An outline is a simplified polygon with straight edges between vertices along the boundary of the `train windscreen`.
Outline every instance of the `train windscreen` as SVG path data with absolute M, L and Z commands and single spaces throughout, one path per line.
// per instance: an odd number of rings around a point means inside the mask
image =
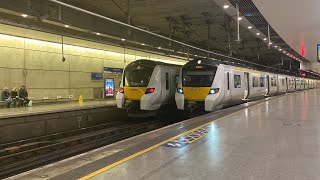
M 154 67 L 145 66 L 141 65 L 137 65 L 135 66 L 131 66 L 126 68 L 125 71 L 125 77 L 124 75 L 125 82 L 125 86 L 132 87 L 147 87 L 151 77 Z
M 183 86 L 186 87 L 211 87 L 213 81 L 217 70 L 217 66 L 201 65 L 189 65 L 191 66 L 184 67 L 183 70 Z

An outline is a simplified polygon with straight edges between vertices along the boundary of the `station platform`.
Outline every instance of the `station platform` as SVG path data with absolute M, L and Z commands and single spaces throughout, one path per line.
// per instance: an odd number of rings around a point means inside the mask
M 114 98 L 112 99 L 102 100 L 98 100 L 94 101 L 94 100 L 89 101 L 85 101 L 82 103 L 76 102 L 60 103 L 46 104 L 42 105 L 38 105 L 31 107 L 27 107 L 7 108 L 0 108 L 0 119 L 16 117 L 42 114 L 60 112 L 65 111 L 69 111 L 85 109 L 92 108 L 108 106 L 116 106 L 116 103 Z
M 0 108 L 0 144 L 9 143 L 37 137 L 50 135 L 52 134 L 64 132 L 102 124 L 113 121 L 119 117 L 124 118 L 125 115 L 117 110 L 115 99 L 107 99 L 109 100 L 91 101 L 86 101 L 82 103 L 74 102 L 55 104 L 38 105 L 31 107 L 7 108 Z
M 10 179 L 100 179 L 210 179 L 317 179 L 320 175 L 319 167 L 320 149 L 320 120 L 320 90 L 308 90 L 264 99 L 247 103 L 197 117 L 160 129 L 147 133 L 107 146 L 52 164 L 12 177 Z

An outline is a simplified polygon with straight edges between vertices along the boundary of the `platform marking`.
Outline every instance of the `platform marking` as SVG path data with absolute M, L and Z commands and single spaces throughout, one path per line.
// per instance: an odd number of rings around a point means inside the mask
M 194 128 L 181 134 L 175 136 L 150 147 L 138 152 L 120 160 L 107 166 L 89 174 L 78 179 L 81 180 L 86 180 L 98 175 L 106 171 L 123 163 L 143 154 L 152 150 L 170 141 L 173 141 L 178 138 L 186 135 L 192 132 L 202 128 L 214 122 L 216 122 L 246 110 L 267 102 L 269 101 L 270 100 L 267 101 L 265 101 L 252 106 L 232 113 L 216 119 L 204 124 Z M 272 99 L 271 100 L 274 100 L 282 97 L 281 95 L 280 97 Z
M 201 128 L 197 130 L 192 132 L 189 134 L 182 137 L 176 139 L 172 141 L 170 141 L 162 145 L 162 146 L 167 147 L 178 148 L 182 148 L 188 145 L 205 136 L 209 131 L 209 127 L 204 127 L 206 128 Z

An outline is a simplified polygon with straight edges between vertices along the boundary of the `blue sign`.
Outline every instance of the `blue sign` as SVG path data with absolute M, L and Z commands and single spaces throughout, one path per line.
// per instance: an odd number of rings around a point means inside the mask
M 103 78 L 103 73 L 91 73 L 91 80 L 102 80 Z
M 320 44 L 317 44 L 317 61 L 320 62 Z
M 117 74 L 122 74 L 124 69 L 120 68 L 116 68 L 104 67 L 104 73 Z

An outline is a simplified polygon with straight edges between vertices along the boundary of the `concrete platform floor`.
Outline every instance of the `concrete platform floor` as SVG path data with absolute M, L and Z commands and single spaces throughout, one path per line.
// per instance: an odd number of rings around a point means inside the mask
M 7 108 L 0 108 L 0 119 L 2 118 L 6 118 L 20 116 L 30 115 L 39 114 L 43 114 L 47 113 L 64 111 L 82 109 L 95 107 L 104 106 L 116 106 L 116 104 L 115 99 L 105 99 L 107 100 L 87 101 L 83 102 L 83 104 L 79 104 L 78 102 L 74 102 L 58 103 L 39 105 L 36 105 L 32 107 L 27 107 Z
M 123 180 L 162 179 L 212 179 L 231 180 L 236 179 L 253 180 L 260 179 L 267 180 L 271 179 L 300 180 L 315 180 L 320 178 L 320 90 L 309 90 L 286 95 L 239 110 L 231 109 L 232 114 L 213 119 L 219 112 L 212 113 L 139 136 L 72 158 L 11 178 L 12 179 L 76 179 L 81 174 L 89 174 L 81 179 L 119 179 Z M 118 153 L 129 147 L 133 147 L 138 145 L 144 149 L 131 154 L 126 151 L 125 158 L 111 163 L 103 163 L 101 159 Z M 190 124 L 194 124 L 207 118 L 208 122 L 191 130 L 187 128 Z M 153 142 L 157 144 L 149 147 L 148 142 L 155 141 L 158 137 L 168 135 L 166 140 L 159 142 Z M 182 129 L 187 132 L 172 138 L 171 131 L 179 131 Z M 93 168 L 99 160 L 101 168 Z
M 162 146 L 111 169 L 92 178 L 93 179 L 203 179 L 242 179 L 246 180 L 251 179 L 286 179 L 290 180 L 297 179 L 319 179 L 320 175 L 320 90 L 310 90 L 298 94 L 290 95 L 268 102 L 253 107 L 227 117 L 219 121 L 211 123 L 213 129 L 209 129 L 209 133 L 202 138 L 182 148 L 175 148 Z M 220 126 L 217 130 L 216 126 Z

